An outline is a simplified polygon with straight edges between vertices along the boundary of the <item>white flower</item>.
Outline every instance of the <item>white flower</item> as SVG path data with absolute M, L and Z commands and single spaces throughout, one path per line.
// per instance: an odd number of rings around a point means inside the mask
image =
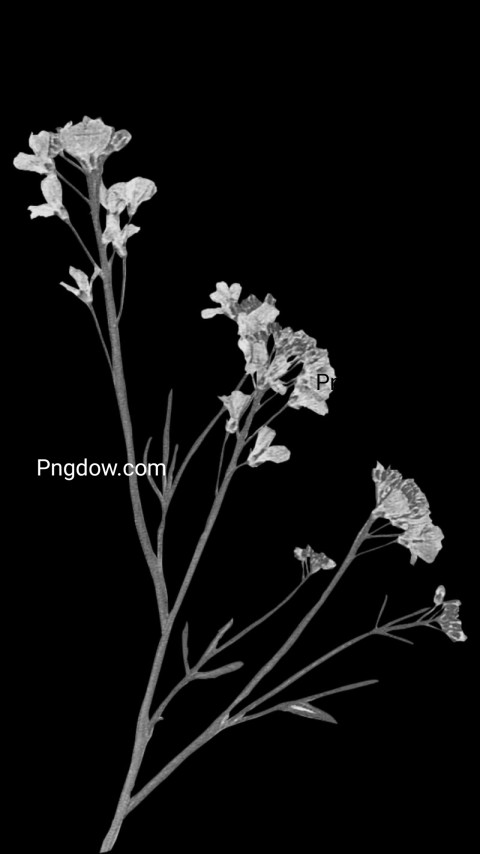
M 94 280 L 102 273 L 98 266 L 95 266 L 94 273 L 89 281 L 86 274 L 82 271 L 70 266 L 69 273 L 76 282 L 77 284 L 77 289 L 61 281 L 60 284 L 87 304 L 91 304 L 93 300 L 92 293 L 92 285 Z
M 462 629 L 462 624 L 459 618 L 459 608 L 461 604 L 461 600 L 451 600 L 443 602 L 443 610 L 435 620 L 451 640 L 456 642 L 460 641 L 465 642 L 467 638 Z
M 126 197 L 129 216 L 133 216 L 141 203 L 151 198 L 156 193 L 157 188 L 153 181 L 145 178 L 137 177 L 126 183 Z
M 141 203 L 151 198 L 156 193 L 157 188 L 153 181 L 145 178 L 137 177 L 128 182 L 119 182 L 113 185 L 107 190 L 102 182 L 100 189 L 100 200 L 102 205 L 112 214 L 119 214 L 128 206 L 129 217 L 133 216 Z
M 274 430 L 266 426 L 262 426 L 257 434 L 255 446 L 248 456 L 247 462 L 251 467 L 255 467 L 266 461 L 270 461 L 278 463 L 288 460 L 290 457 L 290 452 L 286 447 L 281 445 L 269 447 L 276 434 Z
M 90 172 L 97 167 L 98 159 L 108 148 L 114 128 L 105 125 L 101 119 L 93 120 L 85 116 L 81 122 L 75 125 L 69 122 L 57 133 L 56 140 L 60 147 L 78 160 Z
M 35 218 L 39 216 L 46 217 L 56 215 L 65 220 L 69 219 L 68 214 L 62 203 L 62 189 L 61 184 L 58 178 L 54 173 L 50 173 L 41 183 L 41 189 L 47 204 L 34 206 L 32 205 L 27 208 L 31 211 L 31 219 Z
M 49 149 L 50 135 L 48 131 L 42 131 L 38 134 L 31 134 L 29 138 L 29 144 L 31 149 L 35 152 L 34 155 L 21 153 L 15 157 L 13 164 L 17 169 L 36 172 L 40 174 L 47 174 L 55 170 L 54 164 L 52 159 L 49 155 Z
M 251 397 L 238 390 L 234 390 L 230 396 L 220 396 L 219 398 L 225 405 L 231 417 L 228 420 L 226 424 L 226 431 L 232 433 L 237 432 L 239 419 L 247 404 Z
M 294 557 L 302 562 L 302 578 L 305 579 L 311 575 L 321 570 L 329 570 L 335 568 L 336 564 L 333 560 L 329 559 L 324 553 L 316 553 L 309 544 L 303 549 L 297 546 L 294 550 Z
M 444 598 L 446 594 L 446 590 L 444 586 L 442 585 L 438 587 L 437 586 L 434 597 L 434 604 L 438 606 L 439 605 L 443 603 Z
M 125 257 L 127 253 L 125 245 L 128 238 L 140 231 L 140 228 L 131 224 L 127 225 L 122 229 L 120 229 L 119 214 L 108 214 L 107 217 L 106 228 L 102 236 L 102 243 L 108 245 L 110 241 L 121 257 Z
M 220 303 L 221 307 L 216 309 L 210 308 L 201 311 L 202 318 L 207 319 L 219 314 L 225 314 L 230 318 L 235 319 L 238 309 L 236 305 L 242 289 L 239 283 L 235 283 L 229 286 L 224 282 L 220 282 L 216 284 L 216 291 L 209 295 L 212 301 Z

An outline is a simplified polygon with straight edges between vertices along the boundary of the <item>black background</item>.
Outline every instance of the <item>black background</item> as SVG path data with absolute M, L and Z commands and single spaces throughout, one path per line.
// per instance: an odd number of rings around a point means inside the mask
M 456 214 L 463 167 L 452 128 L 461 125 L 461 110 L 446 77 L 436 88 L 392 78 L 386 86 L 377 72 L 359 85 L 354 74 L 341 81 L 338 68 L 319 90 L 266 80 L 251 99 L 240 83 L 236 89 L 167 86 L 158 98 L 153 86 L 125 99 L 90 94 L 30 107 L 16 123 L 11 155 L 27 150 L 28 134 L 80 121 L 85 112 L 133 135 L 129 146 L 106 161 L 105 185 L 139 176 L 153 179 L 159 191 L 134 216 L 142 231 L 129 240 L 127 296 L 121 330 L 137 456 L 152 435 L 151 459 L 159 462 L 167 392 L 174 387 L 172 441 L 180 443 L 180 459 L 218 408 L 217 396 L 230 393 L 243 373 L 235 326 L 226 317 L 200 318 L 217 281 L 241 282 L 244 296 L 274 294 L 281 324 L 305 331 L 327 350 L 338 377 L 325 418 L 306 410 L 287 410 L 276 423 L 277 441 L 292 450 L 289 463 L 242 469 L 235 478 L 183 606 L 169 652 L 162 696 L 181 675 L 180 631 L 188 619 L 193 659 L 232 616 L 237 631 L 280 601 L 300 578 L 293 547 L 310 544 L 340 563 L 374 505 L 371 471 L 377 460 L 415 479 L 430 501 L 433 522 L 445 532 L 444 546 L 433 565 L 410 565 L 408 551 L 396 545 L 355 561 L 324 609 L 265 682 L 265 691 L 328 649 L 370 627 L 387 592 L 391 617 L 429 604 L 438 583 L 464 602 L 461 614 L 467 635 L 474 634 L 468 592 L 470 549 L 460 508 L 465 471 L 460 440 L 467 420 L 462 362 L 463 298 L 458 273 L 460 238 Z M 59 218 L 28 220 L 27 204 L 41 204 L 38 175 L 17 172 L 11 215 L 16 231 L 21 329 L 27 358 L 20 365 L 17 450 L 24 455 L 31 498 L 21 505 L 35 519 L 25 532 L 29 597 L 34 615 L 27 659 L 31 689 L 28 737 L 39 779 L 46 768 L 55 808 L 43 812 L 36 831 L 56 849 L 61 826 L 76 828 L 71 850 L 97 851 L 110 823 L 129 762 L 135 726 L 159 633 L 151 580 L 135 536 L 126 478 L 36 476 L 37 460 L 124 463 L 124 447 L 112 385 L 93 323 L 85 307 L 58 285 L 72 265 L 91 272 L 80 246 Z M 467 675 L 471 647 L 419 629 L 414 647 L 376 638 L 342 654 L 281 695 L 286 700 L 361 679 L 378 678 L 380 684 L 318 702 L 340 722 L 336 726 L 278 713 L 223 733 L 187 761 L 125 821 L 115 852 L 151 852 L 163 845 L 222 847 L 234 840 L 253 849 L 289 842 L 381 843 L 385 827 L 399 840 L 428 839 L 440 816 L 456 825 L 463 820 L 461 789 L 468 722 Z M 220 680 L 191 685 L 172 703 L 149 746 L 139 780 L 141 786 L 213 719 L 285 638 L 328 583 L 327 573 L 318 573 L 287 608 L 218 661 L 244 660 L 245 668 Z M 212 501 L 222 427 L 219 423 L 193 462 L 172 507 L 166 538 L 166 580 L 174 598 Z M 67 187 L 63 201 L 92 252 L 94 247 L 87 209 Z M 141 482 L 149 527 L 154 533 L 160 508 L 147 483 Z M 97 279 L 94 304 L 105 330 L 101 283 Z M 59 159 L 58 168 L 75 183 L 83 177 Z

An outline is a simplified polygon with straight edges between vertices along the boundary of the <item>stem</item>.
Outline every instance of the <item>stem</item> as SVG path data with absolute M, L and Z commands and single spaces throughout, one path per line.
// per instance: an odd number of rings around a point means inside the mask
M 295 588 L 278 604 L 267 613 L 225 642 L 219 647 L 215 651 L 211 657 L 222 651 L 254 629 L 270 617 L 293 597 L 298 590 L 303 586 L 303 581 Z
M 166 620 L 161 639 L 157 650 L 145 697 L 143 701 L 138 720 L 134 748 L 130 766 L 111 827 L 104 841 L 101 852 L 111 851 L 126 815 L 137 805 L 186 758 L 219 731 L 225 724 L 225 715 L 220 717 L 166 766 L 132 799 L 131 795 L 148 741 L 161 714 L 159 710 L 150 718 L 149 712 L 169 638 L 176 618 L 223 502 L 227 489 L 236 469 L 236 463 L 245 443 L 245 438 L 261 399 L 261 393 L 253 404 L 244 428 L 237 438 L 236 446 L 218 494 L 213 503 L 203 532 L 200 538 L 174 605 Z M 161 557 L 165 517 L 164 513 L 158 536 L 159 553 Z M 167 701 L 184 685 L 182 681 L 171 691 Z
M 112 284 L 111 270 L 107 258 L 106 248 L 102 241 L 102 234 L 99 216 L 99 189 L 101 174 L 96 170 L 87 176 L 88 189 L 93 223 L 102 270 L 105 301 L 111 347 L 112 375 L 124 436 L 128 462 L 132 467 L 132 474 L 128 480 L 135 524 L 140 543 L 154 582 L 161 625 L 165 627 L 167 616 L 167 602 L 165 582 L 162 574 L 158 571 L 156 556 L 151 544 L 144 517 L 135 467 L 136 463 L 131 419 L 129 411 L 126 386 L 123 368 L 120 338 L 117 316 Z
M 69 218 L 68 220 L 64 220 L 70 228 L 76 237 L 86 254 L 95 269 L 97 265 L 93 257 L 83 241 L 75 227 L 74 227 L 71 222 Z M 99 246 L 100 255 L 102 258 L 102 252 Z M 103 261 L 102 264 L 102 272 L 105 273 L 103 266 Z

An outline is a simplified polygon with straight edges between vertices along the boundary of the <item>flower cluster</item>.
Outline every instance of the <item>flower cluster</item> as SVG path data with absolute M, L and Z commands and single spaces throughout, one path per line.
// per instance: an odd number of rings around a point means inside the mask
M 246 372 L 254 377 L 258 388 L 263 389 L 270 388 L 281 395 L 285 394 L 289 386 L 293 385 L 293 390 L 287 405 L 296 409 L 303 407 L 310 409 L 318 414 L 325 414 L 328 410 L 325 402 L 331 392 L 335 373 L 328 360 L 328 351 L 316 347 L 316 341 L 301 330 L 295 333 L 291 328 L 281 328 L 275 321 L 280 311 L 275 307 L 275 299 L 269 293 L 263 302 L 253 295 L 238 303 L 242 287 L 237 283 L 229 286 L 224 282 L 218 282 L 214 293 L 210 294 L 212 301 L 219 303 L 219 308 L 202 310 L 202 318 L 210 318 L 218 314 L 224 314 L 238 324 L 239 347 L 245 355 Z M 301 367 L 295 378 L 286 380 L 287 373 Z M 269 337 L 273 336 L 273 349 L 269 355 L 268 346 Z M 320 374 L 328 378 L 319 387 L 318 378 Z
M 36 134 L 30 134 L 29 144 L 34 154 L 19 153 L 14 159 L 13 164 L 17 169 L 34 172 L 47 176 L 41 183 L 41 189 L 47 204 L 29 206 L 32 218 L 57 215 L 66 220 L 70 218 L 62 202 L 62 188 L 56 172 L 54 158 L 64 150 L 77 160 L 85 172 L 91 172 L 113 152 L 121 149 L 130 141 L 131 136 L 125 129 L 114 133 L 114 128 L 105 125 L 101 119 L 93 120 L 85 116 L 81 122 L 73 126 L 71 121 L 63 128 L 58 128 L 56 134 L 43 130 Z
M 441 542 L 444 536 L 440 528 L 431 523 L 428 500 L 412 479 L 404 479 L 398 471 L 389 468 L 385 469 L 379 462 L 372 474 L 376 489 L 376 499 L 377 505 L 372 515 L 375 518 L 383 515 L 395 527 L 401 528 L 406 532 L 397 538 L 397 542 L 407 547 L 411 554 L 410 564 L 414 564 L 418 557 L 431 564 L 442 547 Z
M 467 636 L 463 633 L 461 621 L 458 618 L 459 608 L 461 604 L 460 600 L 455 600 L 443 601 L 446 592 L 445 587 L 441 586 L 435 591 L 434 601 L 435 605 L 443 605 L 443 610 L 435 620 L 451 640 L 456 641 L 467 641 Z
M 321 570 L 327 570 L 335 568 L 336 564 L 333 560 L 329 559 L 324 553 L 316 553 L 309 544 L 303 549 L 297 546 L 294 550 L 294 557 L 300 561 L 302 565 L 302 580 L 313 574 Z

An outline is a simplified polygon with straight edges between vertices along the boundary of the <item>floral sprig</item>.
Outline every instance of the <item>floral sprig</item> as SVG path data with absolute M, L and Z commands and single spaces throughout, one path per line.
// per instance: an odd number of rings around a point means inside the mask
M 428 500 L 412 479 L 404 479 L 399 472 L 390 468 L 386 469 L 378 462 L 372 474 L 376 487 L 377 506 L 371 515 L 375 518 L 383 516 L 395 527 L 403 528 L 405 533 L 399 536 L 396 541 L 408 548 L 411 554 L 410 563 L 413 565 L 419 557 L 427 563 L 432 563 L 442 547 L 441 542 L 444 537 L 443 533 L 439 527 L 433 525 L 430 516 Z
M 332 390 L 335 373 L 329 362 L 327 350 L 318 348 L 315 341 L 302 330 L 295 332 L 290 327 L 282 328 L 276 321 L 279 311 L 275 306 L 275 298 L 268 293 L 263 303 L 253 294 L 239 304 L 238 300 L 242 289 L 238 283 L 229 286 L 224 282 L 218 282 L 214 293 L 210 294 L 212 301 L 220 303 L 220 308 L 202 310 L 201 316 L 206 319 L 222 313 L 236 322 L 238 327 L 239 341 L 238 345 L 244 354 L 246 363 L 246 373 L 253 377 L 256 387 L 261 390 L 271 389 L 281 395 L 286 394 L 288 387 L 294 386 L 287 405 L 295 410 L 304 407 L 322 415 L 328 412 L 326 401 Z M 286 380 L 287 375 L 301 367 L 297 375 Z M 268 347 L 271 338 L 273 346 L 270 355 Z M 320 374 L 328 378 L 319 383 Z

